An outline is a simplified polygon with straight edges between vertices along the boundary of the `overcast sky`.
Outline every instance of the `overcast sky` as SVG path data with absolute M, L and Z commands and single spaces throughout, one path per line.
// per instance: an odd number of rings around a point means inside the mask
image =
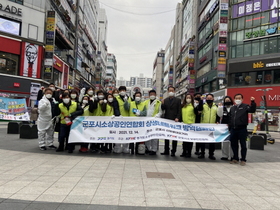
M 144 73 L 145 77 L 152 77 L 153 64 L 156 54 L 161 48 L 164 50 L 170 36 L 172 27 L 175 23 L 175 15 L 177 3 L 182 1 L 176 0 L 101 0 L 100 3 L 101 8 L 105 8 L 108 20 L 108 30 L 107 38 L 108 52 L 116 55 L 118 67 L 117 72 L 117 78 L 123 77 L 124 79 L 129 80 L 131 76 L 139 76 L 140 73 Z M 148 16 L 149 15 L 138 15 L 130 14 L 118 11 L 121 10 L 139 14 L 151 14 L 173 10 L 173 11 L 161 14 Z M 109 8 L 108 6 L 112 7 L 114 8 Z

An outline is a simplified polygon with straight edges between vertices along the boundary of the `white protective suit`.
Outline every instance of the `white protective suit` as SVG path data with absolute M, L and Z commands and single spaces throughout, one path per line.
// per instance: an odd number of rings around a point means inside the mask
M 39 147 L 47 146 L 51 146 L 53 145 L 54 137 L 54 129 L 52 117 L 52 109 L 50 101 L 47 99 L 45 95 L 44 95 L 42 99 L 39 102 L 38 109 L 39 115 L 37 123 L 38 129 L 38 135 Z M 54 98 L 53 101 L 55 101 Z
M 150 98 L 147 102 L 147 117 L 155 117 L 160 118 L 162 114 L 161 104 L 159 107 L 159 112 L 154 116 L 153 116 L 155 108 L 155 106 L 158 100 L 156 98 L 151 104 L 151 102 Z M 146 141 L 145 144 L 149 151 L 157 152 L 158 148 L 158 139 L 151 139 L 153 140 Z

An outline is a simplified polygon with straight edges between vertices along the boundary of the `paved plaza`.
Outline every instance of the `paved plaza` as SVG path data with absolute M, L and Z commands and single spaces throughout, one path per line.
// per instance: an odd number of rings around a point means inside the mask
M 23 209 L 28 210 L 42 209 L 53 210 L 67 210 L 98 209 L 102 210 L 151 209 L 228 209 L 232 210 L 269 209 L 280 209 L 280 133 L 271 134 L 276 138 L 276 143 L 266 145 L 264 151 L 248 149 L 248 161 L 246 166 L 241 166 L 237 164 L 232 165 L 228 162 L 220 160 L 221 156 L 221 150 L 216 150 L 215 155 L 218 160 L 214 161 L 208 159 L 200 160 L 194 154 L 191 159 L 181 158 L 181 145 L 178 145 L 178 151 L 175 157 L 156 155 L 158 156 L 140 156 L 119 154 L 95 154 L 89 153 L 83 154 L 79 153 L 77 147 L 73 154 L 64 153 L 57 153 L 53 150 L 39 151 L 37 139 L 19 139 L 19 134 L 7 134 L 7 123 L 0 121 L 0 210 L 12 209 L 19 210 Z M 164 150 L 162 145 L 160 151 Z

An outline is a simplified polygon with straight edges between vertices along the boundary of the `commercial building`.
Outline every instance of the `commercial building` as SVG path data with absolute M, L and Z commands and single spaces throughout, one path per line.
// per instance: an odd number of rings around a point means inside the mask
M 265 94 L 262 90 L 269 88 L 267 92 L 267 104 L 269 111 L 270 121 L 269 119 L 270 125 L 276 125 L 275 123 L 279 121 L 278 116 L 280 101 L 279 93 L 280 91 L 280 35 L 280 2 L 277 0 L 257 0 L 253 1 L 244 1 L 240 3 L 237 1 L 231 1 L 231 11 L 230 16 L 231 26 L 229 29 L 229 44 L 228 75 L 228 94 L 232 96 L 237 93 L 241 93 L 244 94 L 245 102 L 249 102 L 251 96 L 255 96 L 258 107 L 263 107 L 264 103 L 261 97 Z M 256 114 L 258 118 L 263 119 L 264 117 L 262 110 L 258 110 Z
M 113 54 L 108 53 L 107 56 L 107 66 L 106 70 L 105 85 L 107 91 L 111 91 L 116 88 L 116 83 L 117 65 L 117 61 L 115 55 Z
M 123 77 L 120 77 L 119 81 L 118 79 L 117 82 L 117 87 L 122 86 L 130 87 L 130 81 L 125 80 Z
M 152 78 L 144 77 L 143 73 L 142 75 L 141 73 L 139 77 L 138 76 L 134 77 L 130 77 L 130 85 L 131 87 L 137 85 L 139 85 L 144 88 L 152 88 Z
M 155 60 L 154 59 L 153 70 L 152 85 L 152 89 L 156 90 L 157 94 L 158 97 L 161 98 L 163 97 L 163 78 L 164 64 L 165 52 L 164 50 L 160 50 L 157 54 Z

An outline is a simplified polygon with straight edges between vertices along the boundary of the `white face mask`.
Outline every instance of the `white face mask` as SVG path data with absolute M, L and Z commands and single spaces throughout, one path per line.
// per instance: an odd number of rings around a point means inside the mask
M 171 97 L 172 97 L 176 94 L 174 92 L 170 92 L 167 94 Z
M 120 94 L 121 96 L 125 96 L 126 92 L 125 91 L 121 91 Z
M 141 97 L 135 97 L 135 101 L 138 102 L 141 100 Z
M 187 98 L 186 101 L 187 103 L 191 103 L 191 99 Z
M 155 100 L 156 98 L 156 96 L 152 95 L 150 97 L 151 100 Z
M 120 96 L 118 95 L 120 94 L 116 93 L 112 95 L 115 97 Z
M 108 98 L 108 102 L 111 102 L 109 103 L 113 102 L 114 99 L 112 98 Z
M 68 98 L 64 98 L 63 101 L 63 103 L 68 104 L 70 101 L 70 99 Z
M 52 98 L 52 94 L 46 94 L 46 98 L 48 99 Z
M 74 99 L 78 96 L 75 94 L 71 94 L 71 98 Z
M 49 88 L 53 91 L 55 91 L 55 87 L 51 87 Z
M 94 91 L 91 90 L 89 91 L 88 92 L 89 95 L 93 95 Z
M 103 100 L 104 99 L 104 95 L 98 95 L 98 99 Z
M 88 100 L 83 100 L 83 104 L 88 104 Z
M 235 100 L 235 102 L 238 106 L 239 105 L 242 103 L 242 100 Z

